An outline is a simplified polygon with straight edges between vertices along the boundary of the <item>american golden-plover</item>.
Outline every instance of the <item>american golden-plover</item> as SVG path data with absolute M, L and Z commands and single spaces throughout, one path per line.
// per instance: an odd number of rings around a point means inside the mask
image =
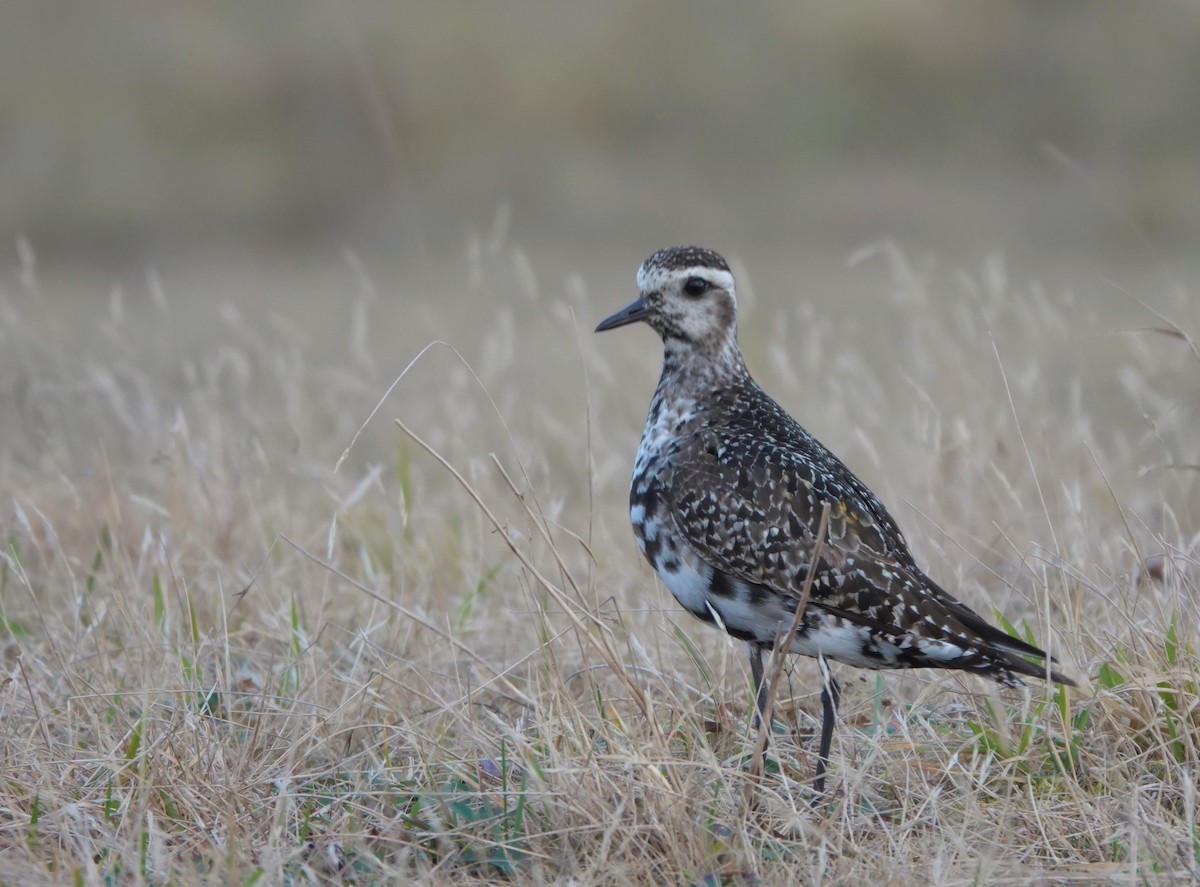
M 636 457 L 630 489 L 630 516 L 638 546 L 680 604 L 695 616 L 748 643 L 759 718 L 769 723 L 762 654 L 795 628 L 788 652 L 817 657 L 822 666 L 822 729 L 813 785 L 817 796 L 822 795 L 839 695 L 838 684 L 825 666 L 825 659 L 871 669 L 930 667 L 967 670 L 1013 686 L 1021 675 L 1075 684 L 1048 665 L 1055 660 L 1041 650 L 994 627 L 928 577 L 915 562 L 896 522 L 868 487 L 761 389 L 748 372 L 737 342 L 735 280 L 725 259 L 711 250 L 688 246 L 664 249 L 649 257 L 637 271 L 638 299 L 598 324 L 597 332 L 644 320 L 664 341 L 664 362 Z M 823 538 L 818 539 L 822 514 L 826 514 Z

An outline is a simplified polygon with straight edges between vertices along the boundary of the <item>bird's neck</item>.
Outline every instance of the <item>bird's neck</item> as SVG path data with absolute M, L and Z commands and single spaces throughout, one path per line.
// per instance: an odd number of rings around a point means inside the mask
M 699 343 L 675 338 L 665 340 L 663 368 L 659 384 L 659 391 L 670 396 L 694 400 L 704 400 L 715 391 L 743 382 L 749 375 L 737 342 L 735 330 L 731 330 L 723 337 Z

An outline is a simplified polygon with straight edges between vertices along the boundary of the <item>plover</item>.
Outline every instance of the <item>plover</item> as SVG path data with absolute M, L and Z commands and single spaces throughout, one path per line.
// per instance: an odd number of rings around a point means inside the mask
M 630 492 L 630 517 L 639 548 L 680 604 L 693 615 L 748 643 L 759 721 L 770 724 L 761 654 L 796 626 L 789 652 L 818 658 L 822 666 L 822 728 L 814 781 L 815 795 L 822 795 L 839 692 L 824 659 L 870 669 L 932 667 L 973 671 L 1011 687 L 1024 675 L 1075 685 L 1048 664 L 1056 661 L 1043 651 L 996 628 L 929 578 L 917 565 L 895 520 L 868 487 L 761 389 L 748 372 L 737 342 L 735 280 L 726 261 L 714 251 L 685 245 L 655 252 L 637 270 L 638 299 L 598 324 L 597 333 L 644 320 L 664 341 L 664 361 L 634 464 Z M 798 621 L 795 614 L 807 582 L 808 596 Z M 827 508 L 826 529 L 818 546 L 819 522 Z

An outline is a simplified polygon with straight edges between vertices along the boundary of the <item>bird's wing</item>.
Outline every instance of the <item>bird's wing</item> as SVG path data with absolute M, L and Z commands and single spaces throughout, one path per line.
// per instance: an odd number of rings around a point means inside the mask
M 846 479 L 858 480 L 839 463 L 840 472 L 827 471 L 806 453 L 797 453 L 761 437 L 724 427 L 702 428 L 683 440 L 669 458 L 662 486 L 676 525 L 693 547 L 708 563 L 745 581 L 765 585 L 782 593 L 800 590 L 810 563 L 824 503 L 830 507 L 826 544 L 832 566 L 859 555 L 867 559 L 893 561 L 889 549 L 904 542 L 884 511 L 889 526 L 881 526 L 878 515 L 864 505 L 860 493 Z
M 749 432 L 710 427 L 697 430 L 672 453 L 661 490 L 677 527 L 695 551 L 709 565 L 737 579 L 795 598 L 799 597 L 811 567 L 823 506 L 829 502 L 829 520 L 821 557 L 816 565 L 809 604 L 885 635 L 898 636 L 906 633 L 973 646 L 981 641 L 990 645 L 1006 636 L 931 581 L 914 564 L 903 539 L 890 516 L 858 480 L 838 461 L 834 467 L 819 464 L 828 453 L 799 452 Z

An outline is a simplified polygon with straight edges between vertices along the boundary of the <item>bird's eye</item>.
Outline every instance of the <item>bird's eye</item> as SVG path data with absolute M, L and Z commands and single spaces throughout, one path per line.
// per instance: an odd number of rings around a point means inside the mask
M 689 277 L 683 287 L 684 294 L 694 297 L 699 296 L 705 293 L 708 288 L 708 282 L 704 279 L 700 277 Z

